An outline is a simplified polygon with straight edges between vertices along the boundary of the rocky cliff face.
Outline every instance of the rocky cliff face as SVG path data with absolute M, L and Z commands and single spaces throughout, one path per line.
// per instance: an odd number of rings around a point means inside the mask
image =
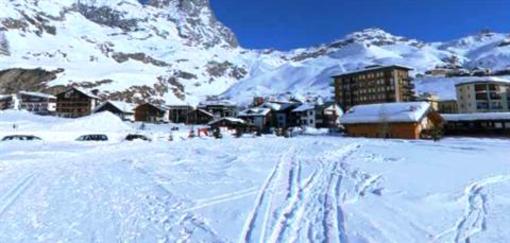
M 188 102 L 195 103 L 208 95 L 220 93 L 247 74 L 247 67 L 251 61 L 243 61 L 239 56 L 242 51 L 234 34 L 216 19 L 207 0 L 152 0 L 142 4 L 135 0 L 71 0 L 67 1 L 47 0 L 43 1 L 23 0 L 0 0 L 0 70 L 41 68 L 49 72 L 60 70 L 53 80 L 40 80 L 41 86 L 30 81 L 32 89 L 40 89 L 43 85 L 50 86 L 79 85 L 85 87 L 100 89 L 105 97 L 162 102 Z M 24 82 L 20 79 L 8 83 Z M 21 84 L 14 87 L 28 87 Z

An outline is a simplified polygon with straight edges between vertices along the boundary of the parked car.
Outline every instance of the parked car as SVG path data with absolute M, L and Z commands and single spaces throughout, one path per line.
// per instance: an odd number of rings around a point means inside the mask
M 108 141 L 108 137 L 106 135 L 100 134 L 92 134 L 88 135 L 83 135 L 76 139 L 78 141 Z
M 42 140 L 41 138 L 31 135 L 8 135 L 10 136 L 6 136 L 1 140 L 4 141 L 33 141 Z
M 135 141 L 135 140 L 150 141 L 148 142 L 152 141 L 151 139 L 146 136 L 138 134 L 130 134 L 125 137 L 126 142 L 127 141 Z

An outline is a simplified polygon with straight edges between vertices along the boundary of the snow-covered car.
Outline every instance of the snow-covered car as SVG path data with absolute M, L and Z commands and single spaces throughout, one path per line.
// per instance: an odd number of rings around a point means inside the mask
M 41 138 L 31 135 L 9 135 L 11 136 L 6 136 L 1 140 L 4 141 L 33 141 L 42 140 Z
M 144 141 L 150 141 L 148 142 L 152 141 L 151 139 L 146 136 L 138 134 L 130 134 L 126 136 L 125 140 L 128 141 L 135 141 L 139 140 Z
M 76 139 L 78 141 L 108 141 L 108 137 L 106 135 L 102 134 L 92 134 L 88 135 L 83 135 Z

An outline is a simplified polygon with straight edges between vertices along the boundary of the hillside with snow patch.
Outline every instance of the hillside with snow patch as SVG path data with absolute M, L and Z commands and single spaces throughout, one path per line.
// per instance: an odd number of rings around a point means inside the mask
M 332 75 L 374 64 L 401 64 L 415 68 L 414 74 L 421 74 L 436 67 L 489 68 L 496 70 L 508 69 L 510 62 L 510 37 L 506 34 L 484 32 L 457 40 L 441 43 L 430 43 L 393 35 L 379 29 L 368 29 L 350 34 L 339 40 L 318 46 L 287 51 L 263 50 L 250 50 L 239 45 L 234 33 L 217 20 L 207 0 L 193 1 L 153 0 L 143 5 L 136 0 L 99 1 L 93 0 L 40 1 L 18 0 L 0 0 L 0 62 L 0 93 L 10 93 L 25 89 L 36 91 L 57 92 L 70 85 L 77 85 L 87 89 L 99 89 L 103 98 L 135 102 L 150 101 L 169 104 L 196 103 L 209 97 L 219 95 L 244 103 L 249 101 L 253 95 L 263 96 L 291 93 L 298 96 L 332 96 L 332 90 L 329 86 Z M 417 91 L 440 92 L 433 89 Z

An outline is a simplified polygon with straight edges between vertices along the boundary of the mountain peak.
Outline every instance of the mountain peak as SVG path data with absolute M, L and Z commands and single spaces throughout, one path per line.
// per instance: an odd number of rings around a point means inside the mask
M 394 39 L 398 37 L 396 36 L 395 36 L 379 28 L 369 28 L 358 31 L 357 31 L 347 35 L 346 38 L 348 39 L 352 39 L 360 41 L 366 40 L 379 39 Z

